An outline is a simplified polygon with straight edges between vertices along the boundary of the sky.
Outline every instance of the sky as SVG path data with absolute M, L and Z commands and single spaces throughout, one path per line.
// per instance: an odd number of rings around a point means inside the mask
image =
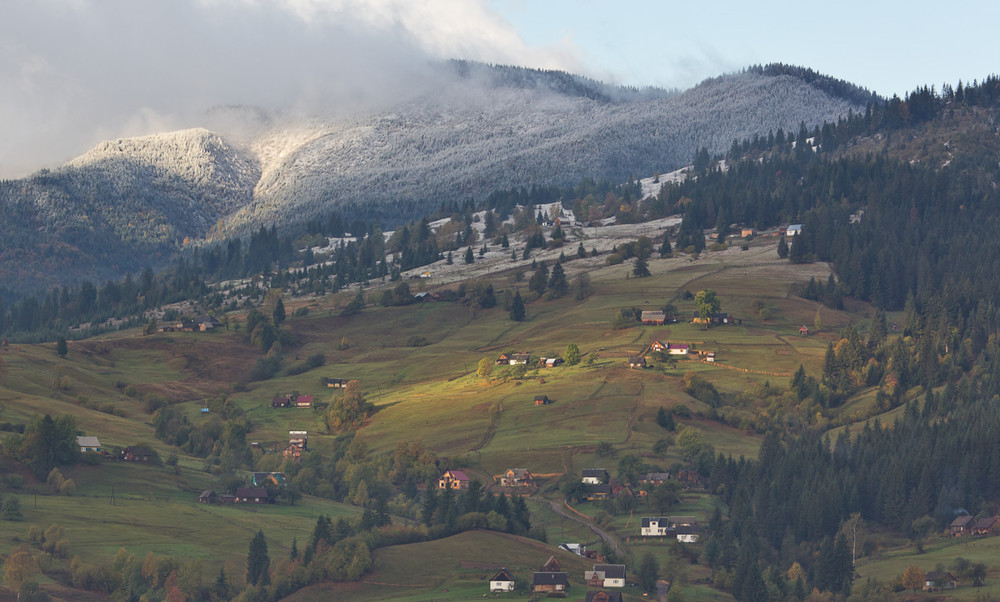
M 906 3 L 845 0 L 836 3 L 763 1 L 702 3 L 667 0 L 5 0 L 0 35 L 0 177 L 18 177 L 42 167 L 55 167 L 104 140 L 203 125 L 207 110 L 221 105 L 245 105 L 333 115 L 388 106 L 432 84 L 431 62 L 452 58 L 569 71 L 614 84 L 686 89 L 707 78 L 737 71 L 748 65 L 778 62 L 808 67 L 885 95 L 902 94 L 918 86 L 969 81 L 1000 71 L 1000 48 L 993 29 L 1000 20 L 1000 2 L 957 0 L 944 4 L 912 0 Z

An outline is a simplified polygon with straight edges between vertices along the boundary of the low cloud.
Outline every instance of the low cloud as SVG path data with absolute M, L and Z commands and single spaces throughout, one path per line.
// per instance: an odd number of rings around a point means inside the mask
M 450 58 L 564 69 L 575 68 L 573 47 L 532 49 L 482 0 L 142 0 L 13 0 L 6 6 L 0 28 L 0 118 L 5 130 L 0 138 L 0 177 L 18 177 L 40 167 L 58 165 L 102 140 L 205 124 L 208 109 L 222 105 L 247 105 L 270 109 L 334 115 L 387 106 L 433 87 L 434 62 Z

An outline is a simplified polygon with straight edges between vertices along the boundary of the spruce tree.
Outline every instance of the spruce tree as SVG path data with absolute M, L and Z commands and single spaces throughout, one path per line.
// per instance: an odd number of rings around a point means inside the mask
M 525 306 L 518 290 L 511 303 L 510 318 L 512 321 L 519 322 L 525 320 Z
M 247 583 L 253 586 L 259 585 L 267 585 L 270 583 L 269 572 L 270 559 L 269 559 L 266 539 L 261 529 L 257 533 L 250 542 L 247 564 Z

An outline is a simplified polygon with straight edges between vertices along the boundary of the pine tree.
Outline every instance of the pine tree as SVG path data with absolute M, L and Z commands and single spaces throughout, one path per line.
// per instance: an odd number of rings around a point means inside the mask
M 279 297 L 276 302 L 272 315 L 273 321 L 276 326 L 283 322 L 286 318 L 286 314 L 282 299 Z
M 515 294 L 511 304 L 510 315 L 510 320 L 517 322 L 523 321 L 525 318 L 525 306 L 518 290 Z
M 550 277 L 547 284 L 550 298 L 556 298 L 564 296 L 568 291 L 569 286 L 563 269 L 560 263 L 557 262 L 553 267 Z
M 474 254 L 470 245 L 465 253 L 464 261 L 466 264 L 470 264 L 474 263 L 475 259 Z
M 639 278 L 652 276 L 648 268 L 648 263 L 644 255 L 639 255 L 636 259 L 632 272 L 634 277 Z
M 269 571 L 270 559 L 269 559 L 266 539 L 261 529 L 257 533 L 250 542 L 247 564 L 247 582 L 251 585 L 266 585 L 270 584 Z
M 669 238 L 665 235 L 662 245 L 660 246 L 659 253 L 661 257 L 667 257 L 672 255 L 672 250 Z
M 779 240 L 777 247 L 777 253 L 780 259 L 786 259 L 789 253 L 789 248 L 786 239 L 784 235 L 782 235 Z
M 65 358 L 68 352 L 68 347 L 67 342 L 64 336 L 59 336 L 57 342 L 56 351 L 60 358 Z

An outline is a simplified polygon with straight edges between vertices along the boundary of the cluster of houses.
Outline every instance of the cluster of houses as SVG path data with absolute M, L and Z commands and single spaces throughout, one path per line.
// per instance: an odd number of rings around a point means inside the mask
M 154 453 L 150 448 L 143 446 L 127 446 L 119 452 L 115 451 L 114 453 L 103 447 L 97 436 L 76 436 L 76 443 L 81 453 L 94 453 L 99 454 L 106 459 L 113 460 L 119 460 L 129 462 L 150 462 L 154 457 Z
M 701 529 L 694 516 L 675 516 L 671 517 L 643 517 L 640 526 L 640 536 L 645 537 L 673 538 L 682 543 L 697 543 L 701 534 Z
M 193 319 L 187 318 L 182 318 L 174 322 L 170 322 L 163 325 L 158 328 L 158 332 L 206 332 L 211 331 L 222 326 L 221 322 L 213 316 L 207 314 Z
M 530 353 L 526 352 L 514 352 L 510 353 L 502 353 L 495 362 L 496 365 L 527 365 L 530 360 Z
M 709 351 L 695 351 L 689 343 L 677 343 L 665 342 L 658 340 L 654 340 L 641 354 L 629 357 L 628 362 L 629 367 L 641 369 L 646 367 L 645 356 L 650 352 L 660 352 L 672 357 L 683 358 L 694 356 L 698 356 L 707 362 L 716 362 L 716 353 Z
M 558 559 L 553 556 L 537 571 L 533 573 L 531 588 L 533 594 L 542 594 L 554 597 L 566 597 L 570 585 L 568 572 L 563 571 Z M 592 570 L 584 571 L 584 580 L 590 588 L 621 589 L 625 587 L 626 575 L 625 564 L 594 564 Z M 515 591 L 515 580 L 511 571 L 505 568 L 491 577 L 489 586 L 490 592 L 499 593 Z M 609 602 L 622 600 L 621 593 L 617 591 L 590 590 L 584 600 L 591 602 Z
M 949 533 L 954 537 L 958 537 L 967 535 L 976 536 L 981 536 L 990 535 L 996 532 L 1000 527 L 1000 517 L 994 516 L 979 518 L 966 514 L 956 517 L 951 523 L 949 527 Z
M 531 487 L 535 485 L 535 479 L 529 470 L 521 468 L 509 468 L 504 473 L 494 476 L 494 481 L 502 487 Z M 438 484 L 438 488 L 443 490 L 446 489 L 461 490 L 468 489 L 470 481 L 469 477 L 461 470 L 448 470 L 439 477 Z
M 314 396 L 308 395 L 302 395 L 286 394 L 286 395 L 273 398 L 271 402 L 271 408 L 286 408 L 290 407 L 303 408 L 311 408 L 314 400 Z
M 285 474 L 281 472 L 254 472 L 251 476 L 251 486 L 238 488 L 231 494 L 227 493 L 219 494 L 212 490 L 205 490 L 197 498 L 199 503 L 216 504 L 271 504 L 275 502 L 273 491 L 283 489 L 287 483 Z

